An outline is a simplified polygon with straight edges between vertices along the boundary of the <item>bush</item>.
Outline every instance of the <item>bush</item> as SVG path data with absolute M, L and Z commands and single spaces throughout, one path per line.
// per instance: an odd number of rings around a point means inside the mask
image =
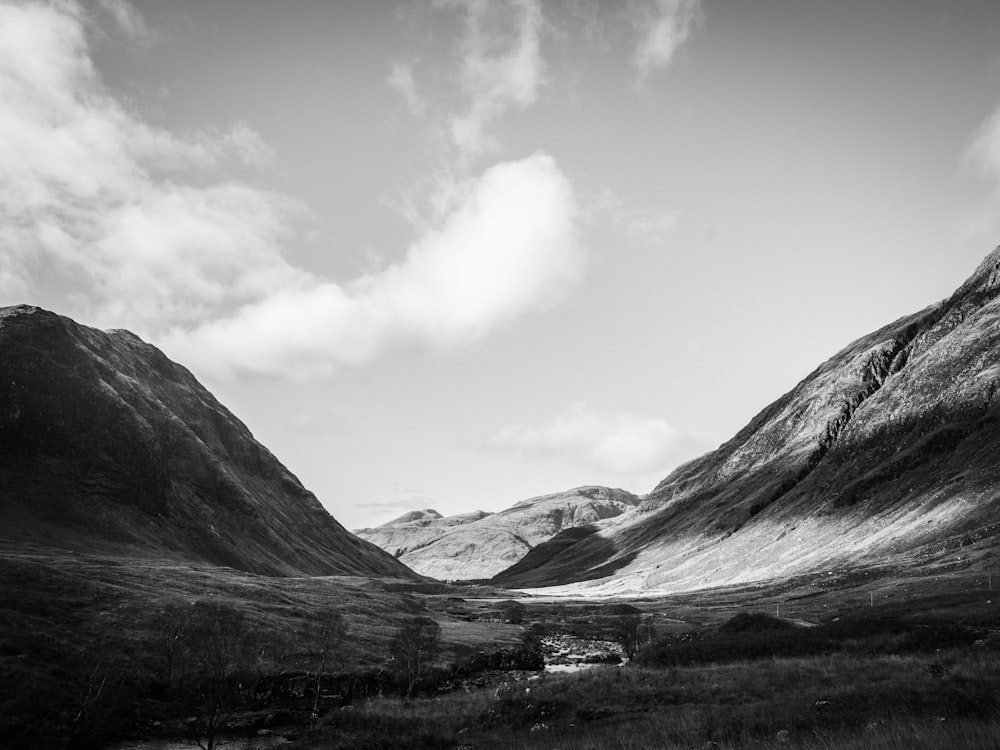
M 751 631 L 755 632 L 779 630 L 788 630 L 795 627 L 791 623 L 763 613 L 739 613 L 718 627 L 719 633 L 737 633 Z

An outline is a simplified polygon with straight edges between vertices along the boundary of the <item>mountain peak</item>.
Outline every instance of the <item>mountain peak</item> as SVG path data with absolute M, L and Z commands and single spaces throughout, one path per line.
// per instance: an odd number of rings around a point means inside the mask
M 392 526 L 422 521 L 439 519 L 443 517 L 439 512 L 430 508 L 410 511 L 382 525 L 383 526 Z
M 995 290 L 1000 284 L 1000 246 L 998 246 L 987 255 L 971 275 L 956 292 L 953 297 L 959 296 L 977 288 L 983 291 Z

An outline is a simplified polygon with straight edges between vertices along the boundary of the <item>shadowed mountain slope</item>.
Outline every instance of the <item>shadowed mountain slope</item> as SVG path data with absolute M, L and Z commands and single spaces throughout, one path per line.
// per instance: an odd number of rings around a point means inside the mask
M 122 554 L 214 563 L 257 573 L 281 575 L 332 574 L 413 577 L 413 573 L 380 549 L 348 533 L 264 446 L 186 370 L 128 331 L 98 331 L 34 306 L 0 307 L 0 544 L 61 548 L 101 554 Z
M 888 325 L 848 345 L 758 415 L 734 437 L 714 451 L 681 466 L 659 484 L 644 503 L 624 520 L 567 545 L 529 569 L 530 560 L 496 578 L 498 584 L 526 587 L 554 586 L 584 581 L 605 592 L 652 589 L 679 590 L 743 583 L 846 565 L 879 562 L 920 563 L 944 543 L 969 543 L 995 537 L 1000 527 L 1000 404 L 995 398 L 1000 381 L 1000 251 L 998 247 L 950 298 Z
M 624 490 L 601 487 L 581 487 L 565 492 L 530 498 L 498 513 L 488 514 L 481 511 L 443 518 L 433 510 L 415 511 L 381 526 L 355 532 L 394 555 L 418 573 L 446 580 L 462 580 L 488 578 L 518 561 L 539 545 L 567 529 L 597 524 L 619 516 L 639 503 L 641 499 Z

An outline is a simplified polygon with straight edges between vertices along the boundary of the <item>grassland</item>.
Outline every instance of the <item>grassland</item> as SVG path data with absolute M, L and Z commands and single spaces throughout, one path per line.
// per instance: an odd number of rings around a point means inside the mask
M 599 667 L 573 674 L 551 675 L 489 691 L 454 693 L 408 701 L 395 698 L 375 699 L 327 717 L 327 724 L 299 741 L 297 748 L 507 748 L 604 750 L 612 748 L 739 748 L 787 747 L 800 748 L 994 748 L 999 746 L 1000 655 L 984 649 L 953 649 L 946 652 L 872 655 L 857 641 L 850 652 L 797 657 L 704 662 L 681 667 Z
M 706 664 L 672 669 L 600 667 L 574 674 L 553 676 L 492 691 L 450 694 L 407 701 L 396 698 L 376 699 L 328 717 L 326 724 L 294 745 L 299 748 L 404 748 L 409 747 L 534 748 L 753 748 L 781 746 L 803 748 L 949 747 L 954 748 L 997 747 L 1000 733 L 997 717 L 997 672 L 1000 662 L 996 655 L 955 651 L 942 655 L 880 656 L 837 655 Z M 927 668 L 938 658 L 945 660 L 946 672 L 937 678 Z
M 0 709 L 0 748 L 100 747 L 110 739 L 146 730 L 156 711 L 174 715 L 184 709 L 174 701 L 165 666 L 171 635 L 165 626 L 173 615 L 197 602 L 211 602 L 238 611 L 255 637 L 263 676 L 289 680 L 316 669 L 316 634 L 322 629 L 324 613 L 337 612 L 345 619 L 349 632 L 332 661 L 341 682 L 351 681 L 362 694 L 393 686 L 391 675 L 382 678 L 392 635 L 406 617 L 430 614 L 442 624 L 445 634 L 440 663 L 460 664 L 481 650 L 517 647 L 522 628 L 498 622 L 459 620 L 448 614 L 447 597 L 437 597 L 437 612 L 426 604 L 431 598 L 421 584 L 342 577 L 277 578 L 247 574 L 232 569 L 135 558 L 117 558 L 36 550 L 0 550 Z
M 523 624 L 501 622 L 510 593 L 483 587 L 342 578 L 270 578 L 205 566 L 24 550 L 0 552 L 0 682 L 0 746 L 15 748 L 99 748 L 118 737 L 179 732 L 186 711 L 179 683 L 164 677 L 164 622 L 170 612 L 198 600 L 221 603 L 241 612 L 259 639 L 261 661 L 255 691 L 230 718 L 248 730 L 289 723 L 294 748 L 593 748 L 1000 748 L 1000 653 L 996 649 L 1000 607 L 981 568 L 968 564 L 933 569 L 923 576 L 887 568 L 854 569 L 752 586 L 630 601 L 647 629 L 635 661 L 625 667 L 599 667 L 576 674 L 475 673 L 497 665 L 480 654 L 522 649 L 526 634 L 569 634 L 582 638 L 609 637 L 625 609 L 619 603 L 523 597 Z M 443 642 L 434 673 L 423 680 L 413 698 L 405 700 L 387 662 L 389 640 L 406 617 L 429 616 L 440 624 Z M 330 611 L 341 613 L 350 629 L 321 685 L 322 703 L 289 688 L 316 670 L 315 636 Z

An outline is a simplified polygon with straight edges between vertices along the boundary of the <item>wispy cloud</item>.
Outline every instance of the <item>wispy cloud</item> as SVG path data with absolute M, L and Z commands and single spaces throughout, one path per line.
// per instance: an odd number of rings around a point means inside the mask
M 77 315 L 97 324 L 128 327 L 162 344 L 170 353 L 204 372 L 298 378 L 327 375 L 345 364 L 364 363 L 401 339 L 444 347 L 470 342 L 523 314 L 549 306 L 576 279 L 582 259 L 576 236 L 576 205 L 571 185 L 550 157 L 542 154 L 496 165 L 477 176 L 450 179 L 438 213 L 424 224 L 402 261 L 347 282 L 334 281 L 289 263 L 281 251 L 295 237 L 306 210 L 290 198 L 218 177 L 218 168 L 235 161 L 260 166 L 274 158 L 269 148 L 250 127 L 240 122 L 227 130 L 176 134 L 150 125 L 109 93 L 89 58 L 86 15 L 80 4 L 38 2 L 0 7 L 0 295 L 18 302 L 62 276 Z
M 998 106 L 980 126 L 975 133 L 967 150 L 966 158 L 983 174 L 995 180 L 1000 184 L 1000 106 Z
M 124 34 L 133 42 L 145 45 L 151 44 L 157 40 L 156 34 L 152 31 L 141 14 L 126 0 L 98 0 L 98 7 L 109 16 L 120 32 Z
M 413 67 L 411 63 L 396 61 L 391 64 L 390 70 L 385 79 L 386 84 L 400 95 L 406 103 L 410 111 L 414 114 L 421 114 L 427 105 L 422 96 L 418 92 L 413 72 Z
M 527 455 L 554 457 L 572 461 L 589 468 L 600 475 L 615 478 L 658 470 L 664 474 L 680 462 L 695 455 L 702 447 L 698 441 L 679 432 L 662 419 L 638 416 L 626 413 L 596 410 L 584 403 L 540 426 L 508 426 L 494 434 L 488 443 L 494 447 L 521 452 Z
M 960 226 L 961 235 L 977 243 L 995 241 L 995 237 L 1000 228 L 1000 159 L 1000 104 L 984 120 L 970 137 L 962 158 L 963 166 L 987 182 L 989 186 L 988 192 L 965 209 Z
M 467 105 L 464 111 L 449 116 L 450 137 L 463 158 L 473 158 L 493 150 L 497 144 L 488 130 L 496 119 L 511 108 L 522 108 L 535 102 L 542 84 L 544 67 L 540 49 L 543 20 L 540 0 L 506 0 L 499 2 L 484 0 L 437 0 L 435 6 L 461 9 L 465 13 L 463 32 L 458 48 L 459 80 Z
M 631 6 L 633 26 L 638 37 L 633 56 L 633 62 L 640 84 L 656 72 L 669 66 L 678 50 L 690 36 L 703 17 L 701 0 L 644 0 Z
M 678 219 L 675 211 L 629 206 L 611 190 L 605 189 L 596 202 L 596 209 L 606 215 L 612 224 L 631 241 L 646 244 L 660 244 L 676 229 Z

